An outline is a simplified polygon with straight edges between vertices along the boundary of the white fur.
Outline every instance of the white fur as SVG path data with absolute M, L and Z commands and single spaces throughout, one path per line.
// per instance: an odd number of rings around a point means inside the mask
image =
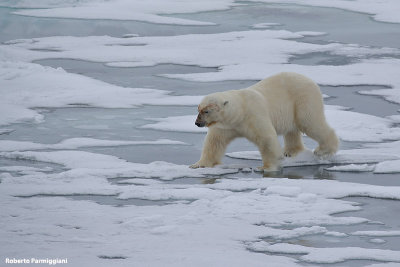
M 209 126 L 200 160 L 190 168 L 207 167 L 212 167 L 219 164 L 227 146 L 232 140 L 238 137 L 244 137 L 257 145 L 262 156 L 263 162 L 262 170 L 273 171 L 278 169 L 280 159 L 284 156 L 294 156 L 304 149 L 301 134 L 305 133 L 320 144 L 313 152 L 318 156 L 324 156 L 336 153 L 339 143 L 338 139 L 333 129 L 327 124 L 324 113 L 323 101 L 319 86 L 308 78 L 302 75 L 294 73 L 281 73 L 263 80 L 248 88 L 215 93 L 206 96 L 199 105 L 199 115 L 195 124 Z M 276 135 L 283 135 L 285 142 L 284 152 L 280 146 Z

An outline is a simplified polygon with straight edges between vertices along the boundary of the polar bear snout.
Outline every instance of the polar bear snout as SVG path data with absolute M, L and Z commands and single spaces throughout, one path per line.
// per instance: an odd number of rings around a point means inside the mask
M 196 121 L 195 124 L 196 126 L 200 127 L 204 127 L 205 125 L 204 121 L 203 123 L 202 121 L 201 123 Z
M 205 122 L 202 118 L 201 114 L 199 114 L 196 119 L 195 124 L 196 126 L 201 127 L 205 127 L 206 123 Z

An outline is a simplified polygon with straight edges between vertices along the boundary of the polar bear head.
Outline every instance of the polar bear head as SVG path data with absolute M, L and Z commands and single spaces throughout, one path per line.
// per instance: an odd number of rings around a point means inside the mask
M 213 95 L 206 96 L 201 102 L 198 107 L 198 115 L 196 120 L 195 125 L 199 127 L 208 127 L 217 123 L 223 121 L 224 108 L 226 107 L 229 101 L 223 100 L 215 94 L 211 94 Z

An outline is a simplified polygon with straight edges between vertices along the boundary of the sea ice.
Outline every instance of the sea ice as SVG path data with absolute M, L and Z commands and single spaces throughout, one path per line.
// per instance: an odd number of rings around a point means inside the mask
M 68 73 L 60 68 L 56 69 L 31 63 L 0 61 L 0 93 L 2 96 L 0 100 L 0 125 L 4 125 L 24 120 L 32 120 L 36 122 L 43 122 L 43 116 L 36 110 L 30 109 L 37 107 L 72 107 L 76 105 L 87 105 L 93 107 L 116 108 L 130 108 L 145 105 L 197 105 L 200 100 L 201 96 L 171 96 L 168 91 L 152 89 L 132 88 L 123 87 L 110 84 L 81 75 Z M 33 79 L 36 83 L 31 83 Z
M 271 178 L 266 179 L 234 177 L 241 170 L 251 171 L 247 165 L 197 169 L 162 161 L 137 163 L 113 156 L 74 150 L 82 147 L 95 146 L 185 144 L 181 142 L 163 139 L 152 141 L 130 141 L 71 138 L 55 144 L 42 144 L 25 141 L 4 140 L 0 142 L 0 157 L 20 164 L 27 160 L 51 163 L 50 167 L 0 166 L 0 200 L 2 204 L 0 237 L 3 254 L 21 258 L 32 256 L 49 257 L 63 255 L 83 266 L 132 266 L 145 263 L 151 266 L 266 266 L 301 266 L 301 261 L 313 263 L 333 263 L 358 259 L 397 262 L 369 265 L 376 267 L 397 266 L 400 261 L 399 251 L 351 247 L 335 248 L 317 248 L 281 243 L 272 245 L 260 239 L 292 239 L 307 235 L 327 235 L 346 238 L 346 233 L 328 231 L 328 226 L 353 225 L 369 222 L 369 218 L 353 217 L 343 212 L 362 210 L 362 205 L 341 198 L 350 197 L 367 197 L 400 200 L 400 187 L 368 185 L 327 180 Z M 64 58 L 102 62 L 109 66 L 138 67 L 166 63 L 217 68 L 207 73 L 168 74 L 164 77 L 201 81 L 261 79 L 280 71 L 296 71 L 309 76 L 320 84 L 335 85 L 381 84 L 392 88 L 367 92 L 400 103 L 399 59 L 375 58 L 399 53 L 397 49 L 365 47 L 358 45 L 301 43 L 297 38 L 323 34 L 309 31 L 298 32 L 263 30 L 215 34 L 190 34 L 181 36 L 143 37 L 133 35 L 116 38 L 106 36 L 74 37 L 69 36 L 14 40 L 0 46 L 0 126 L 28 119 L 41 123 L 44 117 L 35 107 L 70 107 L 83 105 L 108 108 L 129 108 L 144 105 L 198 105 L 202 96 L 175 96 L 164 90 L 120 87 L 65 71 L 26 62 L 46 58 Z M 17 10 L 18 15 L 114 19 L 131 19 L 156 23 L 195 25 L 211 25 L 213 23 L 174 18 L 172 14 L 226 9 L 236 4 L 230 0 L 208 1 L 153 1 L 154 5 L 138 1 L 69 0 L 3 1 L 1 5 L 30 9 Z M 317 164 L 351 164 L 344 166 L 336 166 L 336 170 L 368 170 L 371 163 L 377 163 L 375 172 L 398 172 L 400 164 L 400 141 L 365 145 L 358 149 L 341 151 L 331 159 L 316 159 L 310 150 L 284 161 L 282 166 L 301 166 Z M 400 139 L 400 130 L 392 124 L 398 122 L 397 116 L 384 118 L 328 107 L 325 114 L 343 141 L 379 142 Z M 334 1 L 311 1 L 293 0 L 286 3 L 336 7 L 373 14 L 376 20 L 400 22 L 397 15 L 398 4 L 391 0 L 381 3 L 377 0 Z M 356 60 L 352 64 L 339 66 L 306 66 L 289 63 L 291 56 L 315 52 L 343 55 Z M 139 127 L 167 131 L 206 132 L 194 125 L 195 115 L 148 119 L 156 122 Z M 398 236 L 398 230 L 374 231 L 371 223 L 367 231 L 354 231 L 348 234 L 370 237 Z M 245 247 L 255 251 L 304 254 L 297 260 L 285 256 L 254 253 Z M 234 157 L 260 159 L 259 152 L 237 152 L 227 154 Z M 112 198 L 117 203 L 124 203 L 120 207 L 93 202 L 101 196 Z M 194 184 L 169 181 L 178 178 L 201 178 Z M 88 195 L 92 201 L 78 201 L 77 197 Z M 140 207 L 139 200 L 151 202 Z M 29 151 L 25 150 L 61 150 L 57 151 Z
M 33 3 L 30 1 L 16 1 L 7 5 L 8 6 L 19 8 L 29 8 L 13 12 L 16 14 L 30 16 L 61 18 L 92 19 L 132 20 L 164 24 L 191 25 L 214 25 L 213 23 L 196 21 L 192 20 L 176 18 L 166 15 L 176 13 L 192 13 L 206 11 L 223 10 L 235 5 L 232 0 L 204 1 L 199 2 L 191 0 L 179 1 L 181 0 L 171 0 L 167 2 L 160 0 L 152 0 L 151 4 L 137 0 L 116 0 L 112 1 L 88 0 L 80 2 L 72 1 L 40 1 Z
M 325 170 L 331 171 L 346 172 L 368 172 L 373 171 L 375 167 L 374 165 L 364 164 L 350 164 L 348 165 L 342 165 L 325 168 Z
M 176 116 L 164 118 L 146 118 L 150 120 L 157 121 L 156 123 L 148 124 L 139 127 L 145 129 L 151 129 L 164 131 L 185 132 L 192 132 L 196 133 L 197 132 L 202 133 L 207 132 L 207 128 L 200 128 L 195 125 L 196 115 L 186 115 L 184 116 Z
M 386 161 L 378 163 L 375 168 L 374 173 L 400 173 L 400 160 L 389 160 L 391 161 Z
M 16 8 L 29 8 L 27 9 L 14 12 L 21 15 L 44 17 L 65 18 L 100 19 L 135 20 L 157 23 L 191 25 L 211 25 L 213 24 L 164 16 L 159 15 L 179 13 L 190 13 L 221 10 L 227 9 L 235 5 L 235 1 L 229 0 L 206 1 L 198 2 L 192 0 L 180 1 L 176 0 L 165 2 L 158 0 L 153 0 L 152 5 L 144 4 L 139 1 L 117 0 L 110 2 L 106 2 L 98 0 L 87 0 L 82 2 L 70 1 L 59 1 L 50 0 L 34 1 L 21 0 L 7 2 L 0 4 L 3 6 L 8 6 Z M 383 2 L 378 0 L 370 0 L 366 1 L 358 0 L 352 1 L 332 0 L 328 2 L 319 0 L 256 0 L 251 0 L 257 2 L 272 3 L 283 4 L 296 4 L 323 7 L 330 7 L 371 14 L 375 20 L 380 21 L 396 23 L 400 23 L 397 15 L 399 11 L 396 0 L 387 0 Z
M 367 222 L 366 218 L 338 216 L 333 214 L 361 209 L 356 203 L 339 199 L 348 196 L 365 196 L 400 199 L 400 187 L 390 187 L 354 184 L 327 180 L 293 180 L 281 178 L 263 179 L 258 178 L 218 179 L 215 184 L 184 184 L 166 183 L 161 180 L 176 177 L 213 177 L 238 171 L 215 168 L 192 170 L 185 166 L 162 162 L 143 164 L 134 163 L 112 156 L 79 151 L 70 151 L 28 152 L 1 152 L 2 157 L 50 162 L 64 165 L 67 169 L 57 173 L 49 172 L 23 175 L 18 177 L 7 174 L 1 175 L 0 198 L 4 206 L 2 210 L 4 226 L 0 232 L 3 240 L 12 240 L 14 245 L 5 246 L 4 253 L 19 256 L 14 244 L 34 254 L 46 249 L 46 255 L 53 255 L 62 251 L 64 256 L 100 266 L 107 266 L 100 254 L 111 258 L 117 256 L 124 258 L 122 266 L 134 265 L 137 261 L 157 265 L 184 266 L 194 262 L 195 266 L 212 265 L 242 266 L 249 263 L 253 266 L 264 266 L 266 261 L 276 266 L 297 266 L 294 260 L 286 257 L 252 253 L 246 250 L 244 244 L 265 237 L 285 239 L 314 234 L 325 234 L 327 229 L 319 225 L 349 225 Z M 184 200 L 189 202 L 145 206 L 133 205 L 116 207 L 58 197 L 53 195 L 79 195 L 83 194 L 116 196 L 120 199 L 139 199 L 155 201 L 169 201 Z M 372 250 L 353 253 L 349 259 L 367 254 L 374 260 L 397 260 L 389 250 L 381 250 L 380 257 Z M 121 186 L 110 183 L 107 178 L 125 177 L 134 182 L 138 176 L 137 183 L 131 183 Z M 348 257 L 340 250 L 334 258 L 323 257 L 324 261 L 341 261 Z M 315 256 L 318 251 L 307 250 L 308 256 L 305 261 L 321 261 Z M 177 264 L 176 256 L 178 252 L 188 256 Z M 161 179 L 151 183 L 144 182 L 144 177 Z M 239 261 L 230 261 L 230 253 L 240 257 Z M 292 229 L 279 229 L 283 226 L 296 226 Z M 154 258 L 154 250 L 163 251 Z M 87 244 L 87 246 L 71 246 L 71 244 Z M 190 247 L 187 242 L 186 236 L 190 236 Z M 24 196 L 30 198 L 17 198 L 9 196 Z M 210 247 L 209 240 L 217 240 Z M 43 197 L 28 197 L 41 194 Z
M 273 26 L 281 26 L 281 24 L 279 23 L 259 23 L 252 25 L 252 28 L 257 29 L 267 29 L 272 27 Z
M 392 231 L 388 230 L 390 231 L 360 231 L 352 232 L 351 235 L 363 236 L 374 237 L 387 237 L 396 236 L 400 236 L 400 231 Z
M 60 164 L 71 170 L 72 175 L 74 175 L 74 170 L 79 170 L 78 175 L 97 175 L 101 177 L 113 178 L 122 177 L 158 178 L 164 180 L 170 180 L 183 177 L 204 177 L 207 175 L 219 175 L 237 173 L 239 169 L 217 168 L 206 168 L 192 169 L 185 165 L 177 165 L 172 163 L 157 161 L 145 164 L 129 162 L 114 156 L 81 151 L 62 151 L 42 152 L 31 151 L 21 152 L 0 152 L 0 157 L 15 159 L 21 159 L 39 161 Z
M 319 0 L 262 0 L 250 0 L 252 1 L 268 3 L 287 4 L 297 4 L 309 6 L 326 7 L 336 8 L 358 12 L 374 15 L 372 17 L 376 20 L 385 22 L 400 23 L 400 19 L 397 15 L 400 11 L 397 0 L 387 0 L 383 1 L 377 0 L 354 0 L 352 1 L 334 0 L 327 1 Z
M 166 139 L 161 139 L 153 141 L 131 141 L 109 140 L 103 140 L 91 138 L 69 138 L 71 139 L 66 139 L 56 144 L 44 144 L 25 141 L 0 140 L 0 151 L 17 151 L 36 150 L 53 149 L 64 150 L 71 149 L 75 149 L 83 147 L 91 147 L 114 146 L 143 145 L 184 145 L 187 143 Z
M 317 248 L 285 243 L 270 244 L 264 241 L 260 241 L 249 245 L 249 249 L 259 252 L 286 253 L 284 254 L 307 254 L 300 257 L 301 260 L 312 263 L 334 263 L 343 262 L 347 260 L 372 260 L 385 262 L 390 261 L 400 262 L 400 255 L 398 251 L 375 249 L 371 249 L 355 247 L 326 248 Z
M 388 154 L 366 154 L 362 149 L 356 150 L 339 150 L 337 154 L 328 158 L 319 158 L 314 155 L 311 150 L 306 150 L 300 153 L 296 157 L 290 158 L 285 158 L 281 163 L 282 168 L 283 167 L 308 166 L 313 165 L 340 164 L 352 164 L 371 163 L 375 163 L 388 160 L 397 159 L 399 156 Z M 259 151 L 241 151 L 237 152 L 232 152 L 225 154 L 230 157 L 242 159 L 261 160 L 261 156 Z

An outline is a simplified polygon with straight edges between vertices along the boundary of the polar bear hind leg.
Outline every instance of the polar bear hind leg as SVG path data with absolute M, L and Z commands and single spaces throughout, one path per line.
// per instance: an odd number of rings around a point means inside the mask
M 312 116 L 301 125 L 302 131 L 309 137 L 318 142 L 318 147 L 314 150 L 314 154 L 319 157 L 325 157 L 330 156 L 336 153 L 338 149 L 339 144 L 339 140 L 334 131 L 327 123 L 323 113 L 321 114 L 316 114 Z
M 284 137 L 284 156 L 287 157 L 293 157 L 297 155 L 300 152 L 304 150 L 304 147 L 302 139 L 302 133 L 298 130 L 297 129 L 287 133 Z

